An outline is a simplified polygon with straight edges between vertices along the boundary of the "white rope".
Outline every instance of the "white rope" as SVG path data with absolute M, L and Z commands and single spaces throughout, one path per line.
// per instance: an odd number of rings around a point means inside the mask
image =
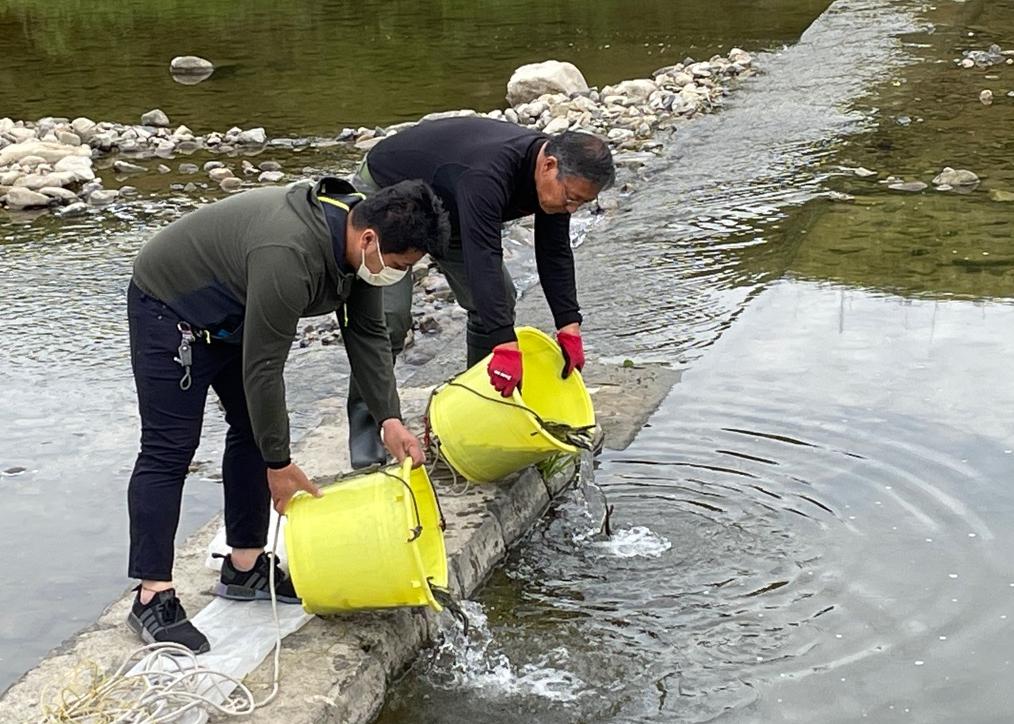
M 275 552 L 281 525 L 275 529 L 269 575 L 272 611 L 276 632 L 273 660 L 273 685 L 270 694 L 260 702 L 242 681 L 226 674 L 203 667 L 190 649 L 176 643 L 154 643 L 135 649 L 110 677 L 101 677 L 94 663 L 90 665 L 91 680 L 83 692 L 73 685 L 66 686 L 54 696 L 54 701 L 43 704 L 44 723 L 49 724 L 154 724 L 179 721 L 185 714 L 199 709 L 228 717 L 246 716 L 274 701 L 279 691 L 281 635 L 275 585 Z M 43 693 L 42 702 L 50 699 Z

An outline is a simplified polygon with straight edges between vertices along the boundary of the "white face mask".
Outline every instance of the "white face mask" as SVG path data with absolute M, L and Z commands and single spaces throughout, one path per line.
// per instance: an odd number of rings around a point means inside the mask
M 358 276 L 364 281 L 375 286 L 387 286 L 395 284 L 405 277 L 407 270 L 399 270 L 386 266 L 378 246 L 378 255 L 380 258 L 382 268 L 380 272 L 375 273 L 369 270 L 365 262 L 365 246 L 362 255 L 362 260 L 360 266 L 357 271 Z

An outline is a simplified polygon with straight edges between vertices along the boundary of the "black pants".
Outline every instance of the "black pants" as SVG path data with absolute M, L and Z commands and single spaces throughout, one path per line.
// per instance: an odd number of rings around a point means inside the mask
M 227 545 L 238 548 L 262 548 L 266 543 L 270 504 L 265 464 L 254 439 L 243 387 L 241 345 L 217 342 L 193 344 L 192 384 L 186 391 L 179 388 L 184 369 L 174 361 L 180 343 L 179 318 L 161 302 L 146 295 L 131 282 L 128 292 L 128 313 L 132 366 L 137 391 L 141 424 L 141 445 L 128 488 L 130 527 L 129 577 L 165 581 L 172 580 L 175 537 L 179 520 L 183 486 L 191 462 L 199 443 L 208 389 L 213 388 L 224 406 L 228 429 L 222 467 Z

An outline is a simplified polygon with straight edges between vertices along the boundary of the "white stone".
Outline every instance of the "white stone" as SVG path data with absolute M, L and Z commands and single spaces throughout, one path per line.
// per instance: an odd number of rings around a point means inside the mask
M 241 131 L 236 138 L 236 143 L 243 144 L 259 145 L 264 144 L 267 140 L 267 136 L 264 128 L 259 127 L 245 131 Z
M 547 124 L 543 130 L 545 133 L 550 135 L 564 132 L 569 129 L 570 123 L 567 117 L 558 117 L 553 119 Z
M 220 183 L 220 187 L 222 190 L 230 192 L 238 190 L 242 185 L 242 180 L 233 176 L 222 179 Z
M 506 100 L 513 106 L 532 100 L 546 93 L 563 93 L 567 95 L 574 93 L 583 93 L 589 90 L 586 80 L 577 67 L 570 63 L 552 60 L 524 65 L 516 69 L 508 82 Z
M 634 132 L 627 129 L 615 128 L 610 130 L 607 136 L 609 140 L 618 143 L 634 138 Z
M 638 79 L 623 81 L 613 87 L 613 93 L 617 94 L 638 102 L 645 102 L 648 98 L 658 87 L 653 81 L 645 79 Z
M 64 217 L 76 216 L 87 212 L 90 207 L 85 202 L 76 202 L 56 211 L 57 215 Z
M 14 128 L 15 128 L 15 123 L 10 117 L 5 117 L 0 119 L 0 133 L 6 132 Z
M 71 126 L 76 134 L 77 134 L 82 138 L 88 138 L 96 126 L 96 123 L 87 117 L 79 117 L 71 121 Z
M 68 131 L 59 131 L 57 134 L 57 141 L 65 145 L 77 146 L 82 144 L 81 138 L 75 133 Z
M 28 141 L 26 142 L 13 144 L 0 150 L 0 166 L 11 164 L 26 156 L 40 156 L 49 162 L 55 162 L 67 156 L 81 156 L 90 157 L 91 149 L 86 146 L 68 146 L 63 144 L 40 141 Z
M 993 93 L 990 89 L 985 89 L 980 92 L 979 96 L 980 102 L 986 105 L 992 104 L 993 100 Z
M 264 171 L 258 175 L 258 181 L 264 183 L 277 183 L 283 179 L 284 175 L 281 171 Z
M 15 127 L 6 132 L 9 137 L 17 144 L 31 141 L 37 138 L 35 130 L 33 129 L 21 127 Z
M 72 191 L 59 186 L 47 186 L 39 189 L 39 192 L 52 198 L 55 198 L 66 201 L 77 201 L 77 195 Z
M 113 166 L 115 171 L 122 174 L 127 173 L 146 173 L 147 171 L 146 167 L 120 160 L 115 160 Z
M 471 109 L 460 109 L 462 110 L 457 110 L 428 113 L 420 119 L 421 122 L 448 118 L 469 117 L 478 115 L 476 110 Z
M 22 187 L 16 187 L 10 189 L 7 193 L 6 198 L 6 202 L 9 207 L 13 209 L 17 209 L 48 206 L 51 202 L 50 197 L 38 192 Z
M 53 169 L 58 172 L 65 172 L 73 175 L 75 181 L 87 182 L 95 179 L 95 175 L 90 158 L 82 156 L 67 156 L 57 161 Z
M 962 169 L 955 169 L 951 167 L 946 167 L 933 179 L 932 183 L 937 186 L 945 185 L 954 186 L 970 186 L 979 183 L 979 178 L 973 171 Z
M 752 56 L 747 52 L 735 46 L 729 53 L 728 56 L 729 60 L 736 64 L 744 66 L 748 66 L 752 64 Z
M 119 196 L 119 192 L 115 190 L 99 189 L 90 194 L 87 202 L 94 206 L 102 206 L 110 204 Z
M 161 127 L 168 127 L 170 123 L 168 116 L 160 109 L 156 108 L 145 113 L 141 117 L 141 124 L 143 125 Z
M 171 73 L 178 75 L 186 75 L 188 74 L 201 75 L 207 74 L 215 68 L 214 64 L 208 60 L 198 56 L 178 56 L 171 59 L 170 66 Z
M 20 171 L 16 170 L 12 170 L 0 174 L 0 186 L 13 186 L 16 180 L 22 175 Z
M 861 167 L 858 167 L 852 170 L 855 176 L 862 177 L 867 177 L 874 176 L 878 175 L 878 172 Z
M 383 137 L 376 137 L 372 138 L 367 138 L 356 142 L 355 147 L 361 150 L 368 150 L 372 148 L 376 145 L 383 140 Z
M 222 167 L 218 167 L 209 170 L 208 175 L 214 182 L 220 182 L 227 178 L 234 177 L 233 173 L 230 169 Z

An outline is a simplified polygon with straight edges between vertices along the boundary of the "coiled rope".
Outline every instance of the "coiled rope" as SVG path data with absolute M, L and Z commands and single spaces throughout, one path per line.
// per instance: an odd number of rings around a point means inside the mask
M 246 716 L 272 702 L 279 692 L 281 631 L 277 608 L 274 555 L 281 526 L 277 525 L 272 546 L 269 583 L 276 638 L 273 657 L 273 681 L 271 693 L 259 703 L 252 692 L 242 681 L 231 676 L 202 666 L 191 650 L 176 643 L 154 643 L 135 649 L 112 675 L 103 676 L 94 662 L 85 663 L 75 672 L 72 683 L 53 693 L 45 691 L 41 697 L 43 724 L 157 724 L 177 721 L 187 713 L 198 709 L 228 717 Z M 85 670 L 89 675 L 89 681 L 80 681 Z

